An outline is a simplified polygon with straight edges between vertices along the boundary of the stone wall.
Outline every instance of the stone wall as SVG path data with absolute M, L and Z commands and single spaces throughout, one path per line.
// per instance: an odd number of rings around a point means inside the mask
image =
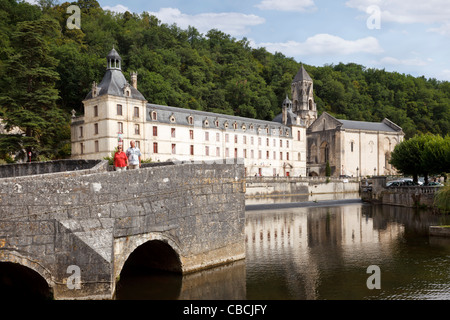
M 0 178 L 14 177 L 34 175 L 51 173 L 75 171 L 81 170 L 104 171 L 106 164 L 103 160 L 58 160 L 56 161 L 40 162 L 22 163 L 2 165 L 0 167 Z
M 362 192 L 361 195 L 363 201 L 374 203 L 408 207 L 422 207 L 433 208 L 435 207 L 434 202 L 435 195 L 439 188 L 435 186 L 413 186 L 391 187 L 386 187 L 386 177 L 379 176 L 381 177 L 372 177 L 373 183 L 371 192 Z
M 355 180 L 334 179 L 336 178 L 327 179 L 322 177 L 308 178 L 290 178 L 280 177 L 276 178 L 266 177 L 246 178 L 246 199 L 269 197 L 286 196 L 307 196 L 313 194 L 353 193 L 359 193 L 359 182 Z
M 183 164 L 144 168 L 119 172 L 93 172 L 89 170 L 46 174 L 0 179 L 0 262 L 16 262 L 35 270 L 44 278 L 53 290 L 55 299 L 112 298 L 116 280 L 129 254 L 146 241 L 157 240 L 169 244 L 179 257 L 182 272 L 188 272 L 245 258 L 244 227 L 245 218 L 244 181 L 244 169 L 243 165 L 215 164 Z M 71 264 L 81 268 L 81 289 L 72 289 L 67 286 L 71 274 L 67 269 Z

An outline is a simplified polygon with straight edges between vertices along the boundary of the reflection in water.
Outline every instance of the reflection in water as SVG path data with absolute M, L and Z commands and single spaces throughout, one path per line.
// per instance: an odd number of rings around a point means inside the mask
M 343 299 L 450 299 L 450 239 L 429 237 L 428 230 L 429 225 L 450 224 L 450 217 L 434 215 L 413 209 L 389 206 L 374 206 L 362 204 L 349 204 L 332 207 L 315 207 L 252 211 L 246 212 L 246 259 L 229 265 L 174 278 L 158 275 L 154 277 L 131 274 L 131 281 L 121 277 L 122 295 L 118 295 L 118 299 L 298 299 L 304 300 Z M 368 290 L 366 283 L 369 276 L 366 269 L 371 265 L 378 265 L 381 271 L 381 289 Z
M 428 225 L 439 223 L 440 217 L 431 215 L 424 212 L 416 213 L 411 209 L 397 207 L 358 205 L 347 205 L 336 207 L 297 208 L 255 212 L 248 212 L 246 225 L 247 247 L 247 299 L 416 299 L 433 298 L 446 299 L 450 298 L 450 284 L 448 263 L 450 259 L 450 239 L 442 239 L 438 245 L 430 241 L 428 235 Z M 369 290 L 365 284 L 369 276 L 366 272 L 369 265 L 378 265 L 381 270 L 381 290 Z

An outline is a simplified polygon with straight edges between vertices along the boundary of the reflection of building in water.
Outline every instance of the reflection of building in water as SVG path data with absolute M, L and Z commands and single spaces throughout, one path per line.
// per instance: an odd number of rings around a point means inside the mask
M 390 245 L 395 245 L 395 241 L 404 229 L 403 225 L 395 222 L 390 222 L 380 229 L 375 226 L 373 218 L 363 214 L 363 206 L 355 205 L 340 207 L 295 208 L 273 211 L 255 212 L 247 213 L 246 226 L 247 260 L 251 273 L 252 261 L 256 265 L 283 273 L 285 279 L 294 296 L 309 299 L 316 299 L 317 289 L 319 285 L 320 270 L 333 265 L 352 264 L 358 261 L 371 262 L 361 267 L 367 268 L 371 264 L 376 264 L 385 259 L 389 259 Z

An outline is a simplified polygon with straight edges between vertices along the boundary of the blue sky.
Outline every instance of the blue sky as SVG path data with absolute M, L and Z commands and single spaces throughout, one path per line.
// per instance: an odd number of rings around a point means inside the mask
M 175 23 L 184 30 L 191 24 L 204 34 L 214 27 L 238 39 L 246 37 L 254 48 L 264 47 L 271 53 L 280 52 L 289 57 L 293 57 L 296 61 L 315 66 L 353 62 L 369 67 L 441 80 L 450 81 L 450 6 L 448 0 L 270 0 L 157 0 L 150 1 L 139 0 L 99 0 L 100 5 L 105 9 L 120 12 L 128 11 L 140 14 L 145 11 L 155 15 L 164 23 Z

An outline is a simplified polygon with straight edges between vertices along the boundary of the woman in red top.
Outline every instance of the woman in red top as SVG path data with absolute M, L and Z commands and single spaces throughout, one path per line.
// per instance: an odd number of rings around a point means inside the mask
M 114 167 L 116 171 L 126 170 L 126 169 L 128 165 L 128 159 L 125 152 L 123 152 L 122 147 L 123 146 L 118 146 L 118 149 L 114 156 Z

